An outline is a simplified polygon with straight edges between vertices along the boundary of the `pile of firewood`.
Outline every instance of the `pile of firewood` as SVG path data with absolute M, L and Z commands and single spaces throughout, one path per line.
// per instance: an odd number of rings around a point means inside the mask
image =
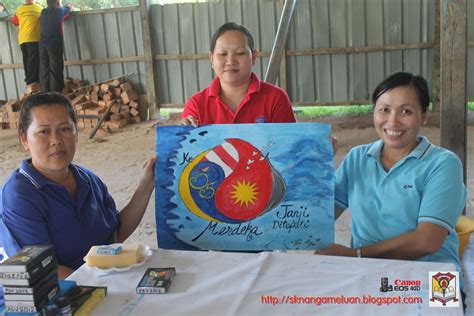
M 102 118 L 103 123 L 101 131 L 109 132 L 112 129 L 122 128 L 129 123 L 136 123 L 140 122 L 139 104 L 138 101 L 139 97 L 129 82 L 124 81 L 120 78 L 102 82 L 97 84 L 85 86 L 83 81 L 76 79 L 66 78 L 63 92 L 71 101 L 77 115 L 79 128 L 94 128 Z M 27 92 L 20 95 L 18 100 L 0 101 L 0 129 L 14 129 L 18 128 L 18 120 L 20 116 L 20 110 L 27 96 L 39 91 L 38 87 L 28 87 Z

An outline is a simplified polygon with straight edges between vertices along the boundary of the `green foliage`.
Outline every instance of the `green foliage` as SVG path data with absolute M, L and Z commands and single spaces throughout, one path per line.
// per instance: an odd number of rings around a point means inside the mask
M 82 10 L 93 10 L 100 9 L 121 7 L 130 6 L 134 6 L 139 5 L 139 0 L 62 0 L 62 4 L 72 4 L 75 9 Z M 185 3 L 196 3 L 214 1 L 216 0 L 151 0 L 150 3 L 155 4 Z M 16 8 L 23 4 L 25 0 L 0 0 L 0 2 L 4 3 L 8 11 L 13 15 L 16 9 Z M 46 7 L 46 0 L 38 0 L 35 2 L 45 7 Z
M 139 0 L 76 0 L 68 2 L 76 8 L 80 10 L 100 9 L 107 8 L 112 8 L 130 6 L 134 6 L 139 4 Z
M 16 8 L 24 3 L 24 1 L 20 0 L 1 0 L 0 2 L 4 2 L 3 3 L 8 11 L 13 15 L 16 9 Z
M 139 4 L 139 0 L 68 0 L 63 0 L 62 3 L 65 4 L 72 4 L 75 9 L 81 10 L 100 9 L 105 8 L 109 8 L 129 6 L 134 6 Z M 9 12 L 13 14 L 17 8 L 25 2 L 22 0 L 0 0 L 0 2 L 4 3 Z M 35 2 L 45 7 L 46 7 L 46 0 L 38 0 Z

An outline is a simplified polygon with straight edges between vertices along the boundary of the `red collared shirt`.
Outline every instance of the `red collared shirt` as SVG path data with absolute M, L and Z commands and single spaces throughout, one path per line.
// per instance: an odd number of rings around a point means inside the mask
M 197 117 L 199 125 L 208 124 L 254 123 L 288 123 L 296 121 L 289 98 L 285 91 L 280 88 L 268 83 L 259 80 L 255 73 L 251 73 L 251 81 L 247 93 L 235 113 L 228 107 L 220 97 L 220 79 L 217 77 L 212 81 L 209 87 L 193 95 L 187 102 L 181 117 L 182 118 L 189 116 Z

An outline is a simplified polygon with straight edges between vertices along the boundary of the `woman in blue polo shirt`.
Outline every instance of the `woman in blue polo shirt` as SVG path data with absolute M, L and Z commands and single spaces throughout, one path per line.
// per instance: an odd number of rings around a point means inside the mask
M 41 93 L 29 97 L 23 105 L 19 122 L 19 134 L 22 146 L 31 153 L 31 158 L 22 161 L 19 168 L 7 179 L 2 191 L 0 205 L 0 218 L 20 246 L 38 244 L 49 244 L 54 246 L 59 263 L 59 277 L 63 279 L 83 264 L 83 258 L 91 246 L 117 241 L 122 242 L 132 233 L 140 222 L 154 188 L 154 170 L 155 156 L 145 163 L 144 172 L 137 189 L 128 204 L 121 212 L 117 211 L 114 201 L 108 192 L 106 185 L 91 171 L 72 163 L 75 154 L 78 137 L 75 114 L 70 101 L 59 93 Z M 7 250 L 10 242 L 2 234 L 1 241 Z
M 325 249 L 316 252 L 320 254 L 446 262 L 453 263 L 461 272 L 458 251 L 458 240 L 454 227 L 466 203 L 466 190 L 463 182 L 462 165 L 457 156 L 448 150 L 433 145 L 426 137 L 418 135 L 420 129 L 426 122 L 429 103 L 429 94 L 426 79 L 409 73 L 400 72 L 392 75 L 379 84 L 372 95 L 374 110 L 373 116 L 375 128 L 380 140 L 373 143 L 355 147 L 346 156 L 336 172 L 335 197 L 337 207 L 351 209 L 353 248 L 334 244 Z

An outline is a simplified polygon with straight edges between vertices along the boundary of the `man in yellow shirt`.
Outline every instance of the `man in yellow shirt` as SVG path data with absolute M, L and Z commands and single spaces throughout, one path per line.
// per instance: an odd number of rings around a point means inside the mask
M 18 41 L 22 52 L 25 75 L 25 81 L 28 87 L 34 86 L 38 86 L 39 78 L 39 52 L 40 30 L 40 23 L 39 19 L 43 7 L 35 3 L 35 0 L 26 0 L 22 6 L 18 7 L 12 19 L 12 23 L 17 26 L 19 26 Z

